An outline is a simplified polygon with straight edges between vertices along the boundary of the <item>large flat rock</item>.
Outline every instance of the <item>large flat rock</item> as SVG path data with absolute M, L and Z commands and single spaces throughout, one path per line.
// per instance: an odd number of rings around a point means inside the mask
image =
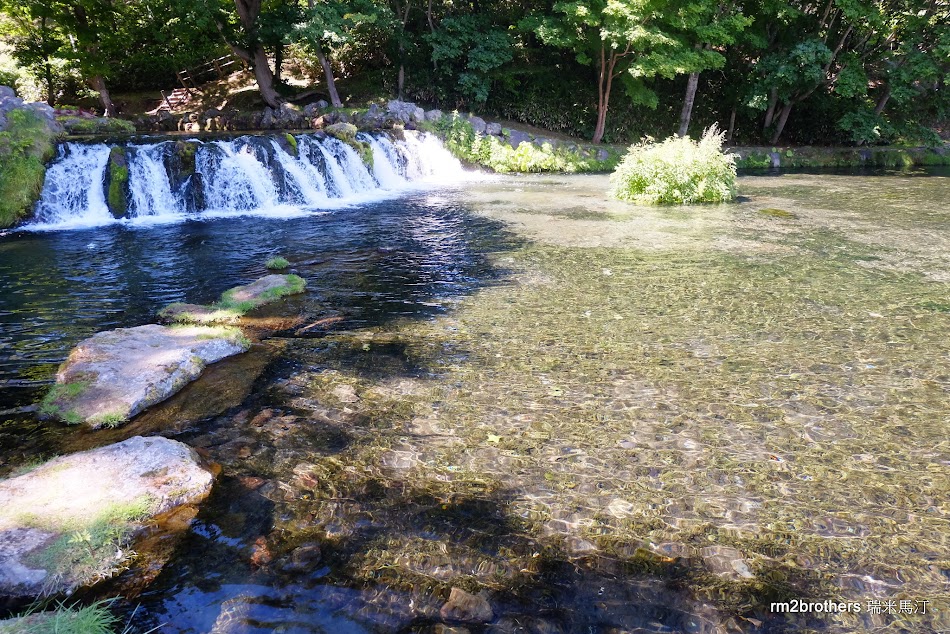
M 134 437 L 117 444 L 56 458 L 25 474 L 0 481 L 0 597 L 10 599 L 69 594 L 76 589 L 110 577 L 128 564 L 129 546 L 144 526 L 157 517 L 184 505 L 195 505 L 210 493 L 214 476 L 201 465 L 196 452 L 180 442 L 160 437 Z
M 146 325 L 103 332 L 81 342 L 71 353 L 58 372 L 56 385 L 44 401 L 41 411 L 70 423 L 85 423 L 95 427 L 120 425 L 148 407 L 164 400 L 198 377 L 207 365 L 247 350 L 250 344 L 238 330 L 220 327 L 190 326 L 172 327 Z

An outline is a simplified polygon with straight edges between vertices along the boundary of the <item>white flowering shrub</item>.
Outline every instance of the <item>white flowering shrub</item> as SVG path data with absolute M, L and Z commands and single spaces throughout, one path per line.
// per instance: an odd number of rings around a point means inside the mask
M 694 141 L 688 137 L 671 137 L 659 143 L 647 142 L 633 145 L 611 176 L 612 195 L 622 200 L 645 204 L 681 204 L 723 202 L 734 199 L 736 195 L 736 170 L 734 156 L 722 153 L 724 134 L 713 125 L 705 131 L 701 139 Z

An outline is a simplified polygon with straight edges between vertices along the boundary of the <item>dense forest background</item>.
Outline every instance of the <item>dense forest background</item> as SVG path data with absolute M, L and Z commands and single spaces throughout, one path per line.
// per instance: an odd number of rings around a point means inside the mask
M 471 110 L 597 141 L 620 143 L 690 131 L 718 122 L 733 142 L 824 144 L 936 143 L 945 132 L 950 110 L 950 2 L 943 0 L 535 0 L 0 0 L 0 34 L 3 44 L 0 83 L 15 86 L 21 94 L 57 105 L 93 105 L 111 115 L 117 114 L 115 95 L 176 87 L 176 71 L 194 67 L 227 53 L 237 56 L 254 72 L 263 102 L 273 107 L 301 92 L 289 77 L 310 77 L 334 105 L 342 104 L 336 82 L 363 88 L 366 98 L 386 94 L 446 109 Z

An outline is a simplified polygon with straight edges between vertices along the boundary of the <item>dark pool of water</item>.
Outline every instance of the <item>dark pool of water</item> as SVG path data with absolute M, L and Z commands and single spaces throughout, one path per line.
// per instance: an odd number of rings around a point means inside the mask
M 52 381 L 57 367 L 76 343 L 100 330 L 155 322 L 155 312 L 171 302 L 209 303 L 223 291 L 267 274 L 264 262 L 277 254 L 291 261 L 308 283 L 308 299 L 345 312 L 349 326 L 359 327 L 402 316 L 429 314 L 440 311 L 438 300 L 471 290 L 489 272 L 480 254 L 499 235 L 493 223 L 472 220 L 444 198 L 420 194 L 395 201 L 382 202 L 328 214 L 294 219 L 243 217 L 139 227 L 117 225 L 92 229 L 43 233 L 17 233 L 0 238 L 0 410 L 30 403 Z

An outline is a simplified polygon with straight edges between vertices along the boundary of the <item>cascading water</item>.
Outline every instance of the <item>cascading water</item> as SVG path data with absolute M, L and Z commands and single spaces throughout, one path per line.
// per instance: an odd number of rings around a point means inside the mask
M 88 145 L 76 143 L 66 143 L 59 147 L 57 158 L 48 170 L 41 197 L 36 207 L 36 217 L 40 223 L 66 227 L 79 225 L 108 223 L 113 220 L 106 203 L 105 192 L 102 186 L 111 148 L 105 145 Z
M 244 136 L 229 140 L 200 141 L 195 139 L 122 145 L 63 143 L 56 160 L 50 165 L 31 229 L 55 229 L 98 225 L 114 222 L 164 222 L 205 215 L 247 214 L 281 216 L 315 212 L 389 196 L 416 183 L 450 183 L 465 178 L 460 163 L 449 154 L 435 136 L 407 131 L 403 139 L 395 140 L 386 135 L 360 133 L 357 146 L 371 149 L 372 161 L 345 142 L 318 134 L 303 134 L 295 136 Z M 110 153 L 118 154 L 122 160 L 110 164 Z
M 182 203 L 173 191 L 164 162 L 168 148 L 166 143 L 132 147 L 128 152 L 129 181 L 143 184 L 132 188 L 128 213 L 129 217 L 140 218 L 149 217 L 174 219 L 180 217 L 184 211 Z

